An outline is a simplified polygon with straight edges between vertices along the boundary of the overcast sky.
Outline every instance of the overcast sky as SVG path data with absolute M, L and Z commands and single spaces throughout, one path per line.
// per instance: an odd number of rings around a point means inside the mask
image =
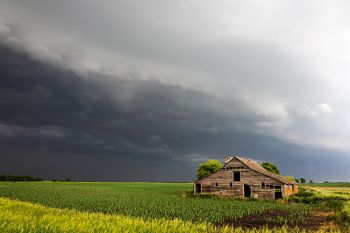
M 198 163 L 210 158 L 223 160 L 224 156 L 237 154 L 260 161 L 276 162 L 284 174 L 316 180 L 350 180 L 348 169 L 350 165 L 350 18 L 350 4 L 346 1 L 194 1 L 74 0 L 49 1 L 45 0 L 0 0 L 0 173 L 37 175 L 49 179 L 73 178 L 81 180 L 144 180 L 189 181 L 195 179 L 195 170 Z

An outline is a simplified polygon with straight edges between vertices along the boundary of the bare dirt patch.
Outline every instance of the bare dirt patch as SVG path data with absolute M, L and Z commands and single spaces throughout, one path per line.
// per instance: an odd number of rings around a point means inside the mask
M 260 214 L 253 215 L 249 215 L 239 219 L 233 220 L 227 220 L 223 222 L 217 224 L 218 227 L 227 226 L 247 228 L 254 228 L 269 227 L 267 228 L 281 227 L 285 225 L 284 223 L 277 221 L 272 221 L 275 219 L 281 218 L 286 218 L 291 214 L 287 211 L 275 210 L 271 210 Z M 319 212 L 305 218 L 303 222 L 295 223 L 289 223 L 285 224 L 289 227 L 292 228 L 298 227 L 300 229 L 311 230 L 315 230 L 319 229 L 325 225 L 328 221 L 328 216 L 332 213 L 328 212 Z

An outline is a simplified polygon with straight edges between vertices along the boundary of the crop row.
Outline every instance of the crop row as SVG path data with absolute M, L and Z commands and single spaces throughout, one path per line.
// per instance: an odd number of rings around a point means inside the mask
M 188 197 L 181 194 L 192 189 L 192 184 L 143 183 L 70 183 L 52 182 L 26 183 L 22 182 L 14 183 L 3 183 L 0 183 L 0 196 L 22 200 L 42 204 L 49 207 L 74 209 L 83 211 L 94 212 L 99 212 L 111 214 L 120 214 L 131 216 L 141 217 L 145 219 L 163 218 L 170 219 L 180 219 L 199 223 L 204 222 L 208 222 L 217 223 L 229 219 L 235 219 L 240 218 L 246 215 L 257 214 L 273 209 L 278 209 L 292 213 L 294 223 L 302 220 L 313 210 L 309 206 L 300 204 L 289 205 L 271 201 L 238 200 L 219 198 L 206 198 Z
M 247 229 L 224 227 L 218 228 L 209 223 L 194 223 L 177 219 L 173 220 L 159 219 L 145 220 L 141 218 L 129 217 L 117 215 L 109 215 L 98 213 L 90 213 L 64 209 L 58 209 L 46 207 L 36 204 L 27 203 L 3 198 L 0 198 L 0 231 L 5 233 L 22 232 L 82 232 L 86 233 L 101 232 L 172 232 L 204 232 L 208 233 L 212 232 L 223 233 L 276 233 L 299 232 L 297 229 L 288 229 L 284 227 L 277 229 Z

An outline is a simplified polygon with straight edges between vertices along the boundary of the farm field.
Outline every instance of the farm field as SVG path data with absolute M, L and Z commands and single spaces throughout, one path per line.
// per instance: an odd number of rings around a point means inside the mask
M 337 222 L 343 227 L 343 231 L 350 232 L 350 185 L 347 183 L 342 183 L 338 184 L 334 183 L 332 184 L 325 184 L 306 186 L 306 190 L 310 190 L 314 193 L 315 203 L 320 202 L 323 208 L 322 204 L 326 203 L 326 206 L 334 211 L 333 219 Z
M 264 228 L 252 230 L 248 229 L 225 227 L 217 227 L 209 223 L 193 223 L 188 221 L 176 220 L 157 219 L 145 220 L 141 218 L 130 217 L 115 215 L 109 215 L 98 213 L 93 213 L 81 212 L 65 209 L 58 209 L 46 207 L 40 205 L 0 198 L 0 231 L 5 233 L 22 232 L 115 232 L 180 232 L 187 233 L 185 232 L 232 233 L 248 233 L 252 232 L 259 233 L 274 233 L 299 232 L 298 230 L 290 229 L 284 227 L 277 229 L 272 229 Z
M 148 231 L 160 232 L 164 229 L 175 232 L 186 232 L 190 230 L 197 232 L 221 231 L 226 232 L 243 232 L 239 226 L 229 227 L 223 224 L 230 220 L 236 223 L 249 216 L 263 216 L 266 222 L 271 222 L 273 226 L 279 228 L 274 230 L 266 230 L 263 232 L 288 232 L 281 226 L 285 224 L 289 226 L 302 226 L 304 222 L 310 222 L 308 216 L 319 211 L 337 211 L 334 217 L 338 222 L 344 221 L 342 232 L 346 227 L 348 212 L 350 188 L 322 187 L 306 186 L 306 195 L 297 196 L 291 202 L 287 201 L 280 202 L 255 200 L 236 200 L 228 198 L 202 197 L 195 197 L 190 194 L 193 184 L 179 183 L 96 183 L 54 182 L 1 182 L 0 186 L 1 206 L 0 224 L 3 232 L 17 224 L 11 220 L 11 216 L 21 222 L 28 221 L 32 223 L 20 228 L 29 227 L 28 232 L 41 232 L 44 225 L 52 226 L 48 231 L 55 232 L 61 232 L 62 224 L 67 226 L 68 232 L 75 232 L 78 225 L 83 228 L 89 225 L 91 221 L 101 221 L 101 225 L 109 226 L 105 229 L 101 226 L 100 231 L 111 232 L 113 228 L 117 230 L 123 226 L 130 226 L 126 224 L 135 221 L 129 231 Z M 46 216 L 51 225 L 39 218 L 40 214 Z M 263 215 L 272 212 L 284 213 L 278 216 Z M 246 228 L 245 232 L 259 232 L 250 228 Z M 103 224 L 109 218 L 110 224 Z M 35 203 L 38 205 L 31 205 L 26 202 Z M 74 224 L 73 218 L 80 224 Z M 335 205 L 330 207 L 326 202 Z M 116 224 L 124 221 L 125 224 Z M 155 227 L 149 229 L 148 225 Z
M 45 205 L 50 207 L 76 209 L 81 211 L 98 212 L 113 214 L 117 213 L 130 216 L 134 216 L 146 218 L 162 218 L 173 219 L 177 218 L 197 222 L 210 222 L 214 223 L 229 219 L 235 219 L 246 215 L 262 213 L 268 210 L 276 209 L 298 214 L 293 219 L 301 220 L 312 211 L 309 206 L 303 205 L 287 205 L 270 201 L 246 201 L 218 198 L 210 198 L 186 197 L 187 193 L 192 191 L 192 184 L 185 183 L 107 183 L 41 182 L 24 182 L 10 183 L 1 183 L 0 188 L 0 196 L 22 200 Z

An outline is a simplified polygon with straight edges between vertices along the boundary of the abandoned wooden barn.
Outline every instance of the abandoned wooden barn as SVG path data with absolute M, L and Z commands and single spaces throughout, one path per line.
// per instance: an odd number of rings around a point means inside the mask
M 237 197 L 252 197 L 264 199 L 279 199 L 294 194 L 298 192 L 298 186 L 296 182 L 291 181 L 285 177 L 269 172 L 256 162 L 252 160 L 236 156 L 232 157 L 226 157 L 224 166 L 218 171 L 210 175 L 196 181 L 194 185 L 194 193 L 197 194 L 208 194 L 207 193 Z

